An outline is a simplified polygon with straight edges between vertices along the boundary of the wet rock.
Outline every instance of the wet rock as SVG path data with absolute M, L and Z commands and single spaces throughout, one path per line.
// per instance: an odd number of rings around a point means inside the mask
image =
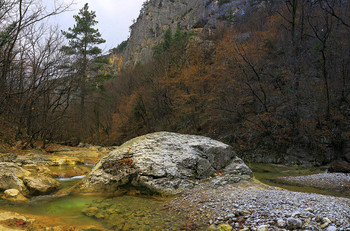
M 153 192 L 164 194 L 176 194 L 192 188 L 196 185 L 198 180 L 205 179 L 214 175 L 215 172 L 227 168 L 224 172 L 229 180 L 236 182 L 240 180 L 232 177 L 246 178 L 250 177 L 251 173 L 250 169 L 237 157 L 231 146 L 222 143 L 205 137 L 164 132 L 158 132 L 135 138 L 127 142 L 113 151 L 107 156 L 101 159 L 91 172 L 85 179 L 81 187 L 82 192 L 113 191 L 119 187 L 127 184 L 144 188 Z
M 28 199 L 23 196 L 20 192 L 19 190 L 15 189 L 9 189 L 4 191 L 4 196 L 2 198 L 6 200 L 15 201 L 23 202 L 24 201 L 28 201 Z
M 82 211 L 85 215 L 90 217 L 94 216 L 98 213 L 99 209 L 96 207 L 90 207 Z
M 24 183 L 28 189 L 30 194 L 33 195 L 44 195 L 49 194 L 59 189 L 60 185 L 60 183 L 54 179 L 50 177 L 42 175 L 39 175 L 39 176 L 32 177 L 34 176 L 24 178 Z

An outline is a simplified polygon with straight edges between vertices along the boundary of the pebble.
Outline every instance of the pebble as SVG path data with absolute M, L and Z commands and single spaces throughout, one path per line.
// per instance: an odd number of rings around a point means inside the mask
M 278 219 L 277 222 L 277 227 L 282 228 L 286 226 L 286 222 L 282 219 Z
M 288 218 L 287 221 L 287 227 L 290 229 L 298 229 L 302 227 L 302 221 L 298 219 L 294 218 L 290 217 L 292 218 Z
M 220 231 L 231 231 L 232 229 L 232 227 L 230 225 L 226 224 L 222 224 L 220 225 L 219 225 L 217 230 Z
M 257 231 L 268 231 L 268 226 L 266 225 L 262 225 L 258 227 Z
M 329 226 L 326 231 L 337 231 L 337 228 L 334 226 Z

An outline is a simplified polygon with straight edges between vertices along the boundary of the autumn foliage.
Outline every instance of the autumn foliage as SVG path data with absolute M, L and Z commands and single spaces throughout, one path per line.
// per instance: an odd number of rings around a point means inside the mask
M 155 58 L 150 62 L 136 65 L 133 70 L 124 70 L 119 77 L 108 83 L 110 89 L 116 91 L 117 102 L 111 125 L 111 130 L 104 142 L 118 144 L 130 138 L 150 132 L 164 130 L 186 133 L 206 135 L 230 143 L 245 153 L 257 149 L 283 154 L 290 148 L 296 146 L 318 155 L 332 152 L 334 158 L 345 140 L 349 139 L 349 90 L 350 30 L 347 23 L 350 16 L 334 6 L 335 17 L 320 6 L 305 2 L 294 12 L 289 11 L 291 2 L 286 2 L 269 11 L 263 9 L 255 13 L 245 22 L 235 26 L 219 25 L 213 33 L 204 32 L 194 35 L 185 34 L 179 31 L 167 37 L 155 50 Z
M 83 141 L 108 145 L 118 145 L 131 138 L 148 133 L 162 130 L 203 135 L 218 139 L 232 145 L 243 154 L 261 150 L 283 156 L 290 148 L 297 147 L 307 151 L 312 155 L 338 157 L 344 142 L 350 139 L 350 5 L 348 1 L 327 0 L 307 1 L 298 0 L 294 1 L 285 0 L 266 4 L 250 14 L 210 29 L 204 28 L 202 32 L 166 31 L 163 41 L 154 50 L 153 59 L 143 63 L 137 62 L 133 68 L 121 68 L 123 60 L 116 56 L 111 56 L 101 75 L 103 80 L 98 83 L 94 82 L 86 98 L 86 133 Z M 54 140 L 60 141 L 74 140 L 80 129 L 74 125 L 79 119 L 72 103 L 67 118 L 61 122 L 66 125 L 54 135 Z

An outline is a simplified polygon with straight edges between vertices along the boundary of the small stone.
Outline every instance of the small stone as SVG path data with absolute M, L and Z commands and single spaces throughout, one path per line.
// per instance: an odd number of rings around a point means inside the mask
M 266 225 L 262 225 L 258 227 L 257 231 L 268 231 L 268 226 Z
M 288 218 L 287 221 L 287 228 L 290 229 L 298 229 L 302 227 L 302 221 L 298 219 L 294 218 Z
M 4 192 L 5 196 L 6 197 L 11 198 L 9 197 L 14 197 L 18 196 L 19 192 L 20 194 L 19 190 L 15 189 L 9 189 Z
M 217 229 L 217 231 L 231 231 L 232 229 L 232 227 L 230 225 L 226 224 L 220 224 Z
M 321 216 L 319 215 L 317 215 L 315 219 L 316 222 L 320 222 L 321 220 Z
M 282 228 L 286 226 L 286 222 L 282 219 L 278 219 L 280 220 L 277 220 L 277 226 L 280 228 Z
M 322 219 L 322 222 L 325 223 L 331 223 L 330 219 L 326 217 Z
M 211 225 L 207 228 L 207 231 L 216 231 L 217 229 L 217 227 L 213 224 Z
M 227 219 L 234 218 L 235 216 L 235 214 L 231 213 L 228 214 L 224 217 Z
M 3 199 L 11 201 L 16 201 L 21 202 L 28 201 L 28 199 L 22 195 L 20 191 L 16 189 L 9 189 L 4 191 L 4 195 L 2 197 Z
M 337 231 L 337 228 L 334 226 L 329 226 L 326 231 Z
M 293 217 L 300 217 L 300 213 L 301 212 L 297 211 L 295 212 L 290 216 Z
M 322 219 L 322 223 L 321 228 L 325 228 L 329 226 L 331 223 L 331 222 L 327 217 Z

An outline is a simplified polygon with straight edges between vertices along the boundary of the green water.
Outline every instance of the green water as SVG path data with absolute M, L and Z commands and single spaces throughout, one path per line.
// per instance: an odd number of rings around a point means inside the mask
M 89 206 L 87 205 L 95 200 L 100 199 L 100 197 L 80 196 L 70 196 L 66 197 L 59 198 L 45 197 L 40 197 L 36 198 L 30 202 L 25 204 L 17 204 L 1 200 L 0 201 L 0 208 L 4 210 L 27 214 L 40 215 L 58 217 L 63 220 L 68 225 L 78 225 L 76 226 L 87 224 L 98 224 L 97 220 L 90 217 L 85 216 L 81 211 Z
M 180 230 L 181 226 L 187 225 L 190 221 L 175 212 L 167 210 L 164 206 L 165 198 L 146 196 L 132 196 L 126 195 L 115 197 L 89 196 L 80 196 L 71 195 L 65 197 L 41 196 L 34 198 L 28 203 L 17 204 L 13 202 L 9 202 L 4 200 L 0 200 L 0 209 L 24 214 L 41 215 L 52 217 L 58 219 L 66 225 L 78 227 L 85 225 L 89 225 L 102 226 L 109 230 Z M 65 181 L 61 182 L 64 188 L 69 188 L 80 180 L 73 180 L 71 181 Z
M 327 190 L 306 186 L 291 185 L 284 182 L 278 179 L 279 177 L 288 176 L 299 176 L 316 174 L 325 172 L 325 169 L 313 167 L 293 166 L 276 165 L 270 164 L 253 163 L 249 165 L 253 172 L 255 178 L 263 183 L 269 185 L 283 188 L 292 191 L 303 192 L 316 193 L 341 197 L 346 197 L 350 198 L 349 192 L 338 191 L 334 190 Z
M 85 211 L 84 209 L 84 213 L 89 216 L 94 217 L 102 221 L 102 222 L 106 227 L 113 230 L 180 230 L 182 226 L 187 225 L 190 221 L 178 214 L 167 210 L 163 205 L 164 201 L 157 199 L 147 197 L 121 196 L 120 197 L 108 198 L 93 201 Z

